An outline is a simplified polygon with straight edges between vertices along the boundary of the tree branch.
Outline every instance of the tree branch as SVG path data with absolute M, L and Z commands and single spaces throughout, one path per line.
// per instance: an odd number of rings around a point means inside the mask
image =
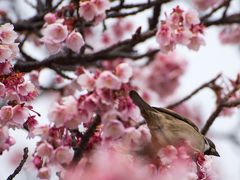
M 88 143 L 90 139 L 94 134 L 95 131 L 97 127 L 100 123 L 101 121 L 101 117 L 98 115 L 97 114 L 94 118 L 93 122 L 92 123 L 84 134 L 81 139 L 81 141 L 78 147 L 75 148 L 74 152 L 74 156 L 72 161 L 70 165 L 70 167 L 75 167 L 81 159 L 82 158 L 85 151 L 87 147 Z
M 27 147 L 26 148 L 25 146 L 24 151 L 23 157 L 20 163 L 16 169 L 14 171 L 7 179 L 8 180 L 13 180 L 17 174 L 19 174 L 23 167 L 28 157 L 28 151 L 29 151 Z
M 203 84 L 199 87 L 196 89 L 191 93 L 182 99 L 174 103 L 167 106 L 166 107 L 166 108 L 171 109 L 181 104 L 189 99 L 199 92 L 201 90 L 205 88 L 210 86 L 212 84 L 218 79 L 221 77 L 221 74 L 218 74 L 216 77 L 209 81 Z

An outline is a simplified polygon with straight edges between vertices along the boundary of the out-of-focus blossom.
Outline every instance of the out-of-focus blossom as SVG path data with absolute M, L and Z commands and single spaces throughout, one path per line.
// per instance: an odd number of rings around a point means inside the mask
M 191 4 L 192 2 L 194 6 L 195 4 L 196 8 L 198 8 L 200 10 L 204 11 L 210 8 L 212 8 L 217 7 L 215 6 L 219 4 L 224 0 L 206 0 L 208 1 L 204 0 L 191 0 Z
M 49 25 L 50 24 L 54 23 L 57 19 L 56 15 L 52 13 L 47 13 L 44 17 L 45 23 L 46 21 Z
M 55 150 L 55 154 L 54 155 L 55 161 L 56 161 L 60 164 L 69 164 L 71 161 L 73 157 L 73 149 L 72 151 L 69 147 L 61 146 L 59 147 Z
M 120 137 L 122 135 L 123 135 L 125 129 L 123 125 L 120 121 L 116 120 L 110 120 L 112 121 L 108 121 L 106 125 L 104 127 L 103 133 L 103 137 L 107 138 L 107 139 L 111 138 L 109 139 L 116 139 Z
M 222 43 L 225 44 L 240 44 L 240 26 L 238 25 L 233 25 L 231 26 L 230 26 L 223 28 L 224 29 L 220 32 L 219 37 Z
M 149 65 L 148 69 L 148 73 L 146 82 L 149 88 L 152 89 L 157 92 L 159 96 L 163 98 L 168 96 L 175 92 L 175 91 L 179 84 L 180 78 L 183 74 L 186 68 L 186 60 L 180 57 L 175 53 L 170 53 L 167 55 L 160 53 L 155 57 L 155 60 Z
M 45 141 L 43 142 L 38 143 L 36 150 L 37 155 L 41 157 L 47 156 L 45 157 L 51 157 L 51 156 L 53 153 L 53 149 L 52 145 Z
M 133 74 L 132 67 L 127 63 L 123 63 L 119 64 L 116 68 L 116 74 L 120 80 L 124 83 L 127 83 L 132 76 Z
M 39 169 L 38 172 L 38 176 L 40 179 L 49 180 L 51 177 L 51 173 L 50 168 L 46 167 L 43 167 Z

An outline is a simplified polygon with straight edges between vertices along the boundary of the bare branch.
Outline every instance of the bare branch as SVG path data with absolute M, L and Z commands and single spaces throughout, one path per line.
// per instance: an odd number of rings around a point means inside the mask
M 26 148 L 25 146 L 24 151 L 23 157 L 20 163 L 16 169 L 14 171 L 7 179 L 8 180 L 13 180 L 17 174 L 19 174 L 23 167 L 28 157 L 28 151 L 29 151 L 27 147 Z
M 182 99 L 174 103 L 167 106 L 166 107 L 166 108 L 171 109 L 181 104 L 189 99 L 199 92 L 201 90 L 205 88 L 210 86 L 212 84 L 218 79 L 221 77 L 221 74 L 218 74 L 216 77 L 209 81 L 203 84 L 199 87 L 196 89 L 191 93 Z
M 88 143 L 90 139 L 94 134 L 95 131 L 97 127 L 100 123 L 101 121 L 101 117 L 98 115 L 97 114 L 94 118 L 94 119 L 92 123 L 87 130 L 83 135 L 81 139 L 81 141 L 79 145 L 79 146 L 74 149 L 74 156 L 72 161 L 70 165 L 70 167 L 75 167 L 81 159 L 82 158 L 85 151 L 87 147 Z

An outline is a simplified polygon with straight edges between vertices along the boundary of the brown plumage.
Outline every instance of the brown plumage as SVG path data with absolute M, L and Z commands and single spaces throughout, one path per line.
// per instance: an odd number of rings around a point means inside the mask
M 148 104 L 140 97 L 136 91 L 130 91 L 129 95 L 134 103 L 141 109 L 141 113 L 145 120 L 150 131 L 152 138 L 152 146 L 156 152 L 162 147 L 169 145 L 177 145 L 183 141 L 189 141 L 193 152 L 201 152 L 207 155 L 219 156 L 219 155 L 213 142 L 205 136 L 201 134 L 197 126 L 190 120 L 180 115 L 175 112 L 168 109 L 152 107 Z

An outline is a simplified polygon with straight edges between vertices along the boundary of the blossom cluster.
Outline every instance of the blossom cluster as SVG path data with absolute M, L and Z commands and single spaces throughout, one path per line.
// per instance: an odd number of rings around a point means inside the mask
M 133 155 L 127 154 L 122 152 L 117 149 L 109 149 L 103 148 L 95 152 L 92 158 L 83 158 L 75 170 L 70 170 L 64 173 L 62 177 L 72 180 L 79 179 L 77 178 L 86 179 L 97 179 L 101 180 L 110 179 L 121 179 L 144 180 L 154 180 L 161 179 L 168 180 L 177 179 L 181 180 L 190 179 L 199 179 L 199 180 L 216 178 L 214 174 L 208 173 L 212 171 L 211 160 L 207 159 L 202 155 L 196 155 L 196 164 L 192 159 L 187 153 L 184 147 L 175 148 L 174 146 L 168 146 L 160 150 L 158 154 L 160 163 L 160 167 L 153 163 L 145 163 L 139 160 Z M 114 161 L 114 165 L 112 164 Z
M 240 44 L 240 26 L 238 25 L 231 25 L 233 26 L 224 27 L 220 33 L 219 36 L 220 39 L 223 44 L 236 44 L 236 45 Z
M 79 4 L 79 15 L 85 19 L 83 20 L 90 21 L 94 21 L 95 24 L 97 24 L 105 19 L 106 14 L 105 13 L 106 10 L 110 8 L 110 2 L 107 0 L 88 0 L 86 1 L 80 1 Z
M 13 25 L 8 23 L 0 26 L 0 103 L 0 155 L 4 150 L 8 150 L 15 142 L 14 138 L 9 135 L 9 128 L 24 128 L 30 132 L 34 127 L 37 123 L 34 117 L 30 115 L 29 111 L 33 111 L 31 105 L 25 103 L 34 99 L 38 95 L 37 90 L 31 81 L 27 80 L 22 73 L 12 71 L 12 66 L 11 61 L 16 57 L 18 50 L 18 43 L 14 43 L 18 36 L 16 32 L 13 29 Z
M 167 54 L 161 53 L 156 54 L 151 63 L 143 68 L 142 67 L 138 68 L 135 68 L 135 72 L 134 73 L 135 75 L 133 81 L 134 85 L 138 87 L 144 91 L 144 92 L 149 91 L 155 92 L 162 100 L 168 98 L 169 96 L 174 94 L 180 83 L 181 76 L 183 75 L 185 71 L 187 66 L 187 62 L 185 58 L 181 57 L 178 52 L 171 52 Z
M 72 28 L 67 26 L 64 19 L 60 18 L 58 20 L 56 15 L 51 13 L 49 13 L 45 15 L 45 20 L 47 24 L 46 24 L 44 29 L 42 30 L 43 36 L 42 40 L 50 54 L 55 54 L 59 52 L 63 47 L 65 43 L 66 47 L 77 53 L 79 53 L 79 52 L 81 48 L 85 43 L 83 38 L 81 34 L 75 30 L 72 30 Z
M 205 11 L 210 8 L 217 7 L 215 6 L 219 4 L 224 0 L 207 0 L 209 1 L 203 0 L 192 0 L 191 3 L 193 3 L 194 6 L 198 9 L 202 11 Z
M 170 15 L 166 15 L 166 20 L 162 20 L 160 26 L 156 35 L 156 39 L 159 45 L 162 52 L 166 52 L 173 51 L 176 47 L 177 44 L 180 44 L 186 46 L 190 49 L 197 51 L 200 47 L 200 46 L 205 44 L 204 40 L 202 36 L 204 27 L 201 23 L 200 25 L 200 20 L 196 11 L 192 10 L 186 11 L 182 10 L 178 5 L 176 8 L 174 8 Z
M 18 47 L 18 43 L 15 43 L 15 39 L 16 40 L 18 36 L 16 32 L 13 30 L 14 28 L 12 24 L 8 23 L 7 23 L 0 26 L 0 75 L 6 74 L 10 73 L 11 69 L 11 61 L 16 58 L 16 56 L 19 50 Z

